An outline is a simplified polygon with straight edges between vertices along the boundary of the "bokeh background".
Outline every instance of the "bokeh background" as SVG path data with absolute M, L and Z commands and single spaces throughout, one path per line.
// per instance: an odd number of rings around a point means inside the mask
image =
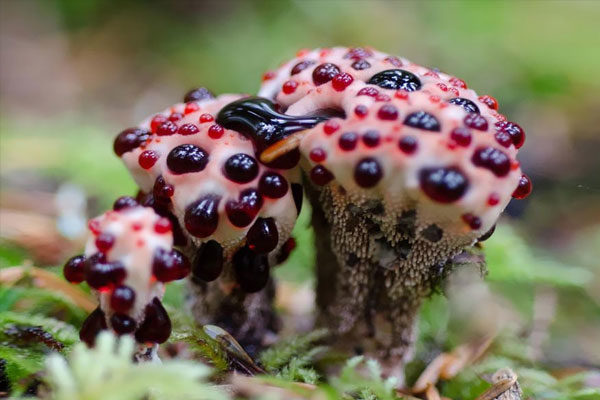
M 53 268 L 81 248 L 87 218 L 103 211 L 117 196 L 136 192 L 133 182 L 112 151 L 112 139 L 121 130 L 174 102 L 179 102 L 190 87 L 205 86 L 217 93 L 257 91 L 262 73 L 294 55 L 299 48 L 368 45 L 459 76 L 481 94 L 491 94 L 499 100 L 501 112 L 524 127 L 528 139 L 518 157 L 534 184 L 534 192 L 527 200 L 511 203 L 496 235 L 486 243 L 490 270 L 485 284 L 469 276 L 457 279 L 469 301 L 461 301 L 459 293 L 449 299 L 435 295 L 426 307 L 421 329 L 421 354 L 456 344 L 464 339 L 450 329 L 454 325 L 514 327 L 510 334 L 527 343 L 533 360 L 555 366 L 600 366 L 600 140 L 600 33 L 600 1 L 296 1 L 77 0 L 1 0 L 0 5 L 0 266 L 31 265 Z M 300 247 L 281 271 L 280 308 L 306 317 L 292 320 L 290 330 L 305 329 L 310 319 L 313 258 L 307 208 L 296 229 Z

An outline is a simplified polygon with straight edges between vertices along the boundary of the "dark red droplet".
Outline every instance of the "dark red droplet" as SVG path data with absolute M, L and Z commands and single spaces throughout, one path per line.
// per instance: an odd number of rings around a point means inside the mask
M 498 193 L 494 192 L 488 196 L 487 204 L 490 206 L 494 206 L 500 203 L 500 197 Z
M 494 136 L 496 140 L 496 142 L 503 146 L 508 148 L 512 143 L 513 145 L 513 141 L 512 139 L 508 133 L 503 131 L 497 131 Z
M 499 177 L 506 176 L 510 171 L 511 164 L 508 155 L 500 150 L 492 147 L 484 147 L 482 148 L 478 148 L 474 153 L 471 160 L 473 164 L 479 167 L 488 169 L 489 170 Z
M 301 72 L 306 69 L 310 66 L 315 64 L 317 62 L 310 60 L 305 60 L 298 63 L 293 67 L 291 71 L 291 75 L 295 75 Z
M 200 88 L 195 88 L 187 92 L 184 97 L 184 102 L 200 101 L 203 100 L 208 99 L 212 99 L 215 97 L 213 93 L 208 89 L 204 87 L 198 87 Z
M 530 179 L 527 175 L 523 174 L 519 180 L 518 186 L 517 187 L 514 192 L 513 191 L 512 197 L 518 199 L 523 199 L 527 197 L 528 197 L 532 190 L 532 184 Z
M 399 115 L 399 113 L 396 107 L 390 104 L 384 104 L 378 111 L 377 115 L 379 119 L 383 120 L 392 121 L 397 119 Z
M 381 140 L 379 132 L 375 130 L 369 130 L 363 134 L 362 139 L 363 143 L 368 147 L 372 148 L 377 147 L 380 143 Z
M 121 285 L 116 287 L 111 294 L 110 299 L 110 305 L 112 309 L 116 312 L 121 313 L 126 313 L 133 307 L 135 300 L 136 296 L 134 290 L 130 287 L 125 285 Z
M 379 93 L 379 92 L 376 88 L 369 86 L 368 86 L 361 89 L 357 92 L 357 96 L 363 96 L 376 97 Z
M 154 133 L 158 132 L 157 131 L 159 126 L 168 121 L 168 117 L 164 115 L 160 114 L 156 114 L 152 119 L 150 123 L 151 131 Z
M 217 230 L 219 216 L 218 211 L 218 206 L 221 199 L 219 196 L 213 195 L 207 195 L 189 205 L 186 209 L 184 219 L 185 227 L 190 234 L 197 237 L 202 238 L 209 236 Z
M 310 177 L 312 182 L 319 186 L 323 186 L 325 185 L 334 179 L 333 174 L 327 169 L 321 165 L 317 165 L 311 169 L 310 173 Z
M 158 153 L 152 150 L 145 150 L 139 155 L 138 160 L 138 164 L 144 169 L 149 169 L 153 167 L 159 158 L 159 157 Z
M 152 271 L 157 280 L 161 282 L 168 282 L 184 278 L 190 271 L 191 267 L 187 257 L 177 250 L 167 250 L 163 248 L 157 248 L 153 257 Z
M 85 269 L 86 257 L 83 255 L 79 255 L 71 258 L 66 262 L 63 269 L 63 273 L 67 281 L 74 283 L 82 283 L 85 279 Z
M 482 131 L 486 131 L 488 128 L 488 123 L 486 119 L 486 118 L 479 114 L 471 113 L 466 116 L 463 121 L 466 126 L 470 128 Z
M 364 105 L 357 105 L 354 110 L 355 115 L 360 118 L 363 118 L 367 116 L 368 112 L 368 108 Z
M 100 290 L 116 285 L 120 285 L 126 277 L 126 271 L 122 264 L 118 261 L 108 262 L 100 256 L 92 256 L 86 260 L 86 281 L 90 287 Z
M 178 112 L 172 112 L 168 118 L 168 120 L 172 122 L 176 122 L 182 119 L 183 118 L 183 114 Z
M 182 135 L 191 135 L 195 134 L 199 132 L 199 128 L 194 124 L 190 123 L 188 123 L 181 125 L 178 129 L 178 133 Z
M 257 177 L 259 168 L 258 169 L 258 164 L 255 158 L 245 153 L 238 153 L 228 158 L 225 163 L 223 168 L 224 174 L 228 179 L 238 183 L 246 183 L 251 181 Z
M 155 297 L 152 302 L 146 306 L 144 319 L 135 333 L 136 341 L 140 343 L 162 343 L 166 341 L 170 335 L 172 327 L 170 319 L 167 313 L 159 299 Z
M 194 102 L 189 102 L 185 105 L 184 109 L 184 113 L 185 115 L 198 111 L 200 108 L 198 104 Z
M 205 282 L 211 282 L 218 278 L 222 272 L 223 268 L 224 259 L 222 246 L 218 242 L 211 240 L 202 244 L 196 252 L 192 266 L 192 278 L 198 279 Z
M 461 79 L 454 77 L 453 77 L 449 79 L 449 83 L 456 87 L 462 88 L 463 89 L 467 89 L 467 86 L 465 82 Z
M 274 199 L 280 198 L 284 196 L 288 191 L 288 183 L 286 179 L 281 175 L 275 172 L 267 172 L 262 175 L 259 181 L 258 189 L 261 194 L 266 197 Z
M 349 59 L 358 60 L 366 58 L 373 56 L 373 52 L 369 49 L 368 49 L 361 47 L 355 47 L 357 48 L 352 48 L 345 54 L 343 58 L 346 59 L 351 58 Z
M 411 154 L 415 152 L 417 150 L 418 146 L 418 142 L 416 138 L 412 136 L 404 136 L 399 140 L 398 145 L 399 149 L 403 152 L 407 154 Z
M 340 73 L 340 69 L 337 65 L 330 63 L 321 64 L 314 69 L 312 75 L 313 81 L 317 87 L 318 86 L 330 81 L 338 74 Z
M 340 127 L 340 125 L 337 121 L 333 120 L 329 120 L 323 125 L 323 129 L 325 134 L 330 135 L 337 131 Z
M 113 145 L 113 149 L 115 153 L 119 157 L 125 153 L 135 149 L 140 146 L 148 140 L 150 136 L 150 132 L 144 129 L 138 128 L 130 128 L 121 132 L 115 139 Z
M 134 319 L 127 315 L 123 314 L 116 313 L 111 316 L 110 321 L 112 328 L 118 335 L 122 335 L 129 334 L 134 332 L 136 328 L 136 323 Z
M 98 235 L 95 240 L 95 245 L 98 250 L 103 253 L 105 253 L 109 251 L 113 246 L 115 242 L 115 238 L 112 234 L 105 232 L 103 232 Z
M 254 219 L 262 207 L 263 203 L 263 199 L 257 190 L 250 188 L 241 192 L 237 201 L 231 200 L 226 203 L 225 210 L 229 220 L 235 227 L 244 227 L 249 225 Z
M 167 157 L 167 165 L 170 171 L 174 174 L 182 174 L 202 171 L 207 165 L 209 158 L 208 153 L 201 148 L 191 144 L 183 144 L 172 149 Z
M 325 160 L 327 156 L 327 154 L 324 149 L 320 148 L 321 147 L 316 147 L 311 150 L 309 154 L 309 158 L 314 162 L 321 162 Z
M 488 95 L 483 95 L 478 98 L 479 100 L 480 101 L 487 105 L 490 109 L 495 110 L 499 109 L 498 108 L 498 104 L 497 100 L 493 97 Z
M 361 187 L 366 188 L 370 188 L 376 186 L 379 182 L 383 176 L 383 171 L 378 161 L 374 158 L 365 158 L 359 161 L 356 166 L 354 172 L 354 178 L 357 184 Z
M 80 340 L 84 342 L 91 347 L 94 345 L 96 336 L 102 330 L 107 330 L 107 325 L 104 312 L 98 306 L 85 320 L 83 323 L 79 333 Z
M 273 218 L 258 218 L 257 220 L 250 229 L 247 234 L 247 246 L 253 251 L 257 253 L 267 253 L 273 250 L 277 246 L 279 239 L 279 235 L 275 221 Z
M 346 89 L 349 85 L 351 85 L 354 80 L 354 79 L 351 74 L 345 73 L 338 73 L 332 80 L 332 85 L 335 91 L 342 91 Z
M 471 229 L 476 230 L 480 228 L 481 228 L 482 222 L 480 218 L 472 214 L 468 213 L 467 214 L 463 214 L 462 217 L 463 220 Z
M 258 292 L 267 285 L 269 278 L 269 266 L 267 258 L 264 254 L 259 254 L 254 252 L 247 247 L 243 247 L 234 254 L 232 261 L 236 277 L 236 280 L 244 292 L 251 293 Z
M 435 167 L 431 168 L 425 168 L 421 170 L 419 174 L 420 186 L 426 195 L 437 202 L 446 203 L 450 203 L 456 201 L 462 197 L 468 188 L 469 184 L 468 180 L 459 168 L 455 167 Z
M 155 200 L 165 205 L 168 205 L 172 196 L 173 196 L 175 190 L 173 185 L 167 183 L 162 175 L 159 175 L 156 179 L 154 184 L 152 193 Z
M 171 121 L 167 121 L 158 126 L 158 127 L 156 131 L 157 135 L 162 136 L 168 136 L 177 133 L 178 128 L 176 124 Z
M 396 67 L 400 67 L 403 66 L 403 62 L 397 57 L 393 56 L 388 56 L 383 60 L 391 64 Z
M 424 111 L 418 111 L 410 114 L 404 119 L 404 124 L 411 127 L 423 130 L 435 132 L 439 132 L 441 130 L 441 126 L 439 122 L 436 117 L 429 113 Z
M 457 144 L 464 147 L 468 147 L 470 145 L 472 138 L 471 132 L 468 128 L 462 127 L 458 127 L 453 129 L 450 134 L 450 138 Z
M 153 227 L 155 232 L 159 234 L 164 234 L 172 231 L 172 224 L 168 217 L 162 217 L 156 221 Z
M 118 211 L 123 209 L 135 207 L 139 205 L 137 201 L 132 197 L 128 196 L 120 196 L 113 204 L 113 209 L 114 211 Z
M 519 149 L 524 144 L 525 140 L 525 133 L 523 129 L 517 124 L 513 122 L 507 121 L 500 121 L 495 124 L 496 132 L 499 133 L 501 132 L 508 135 L 511 139 L 516 148 Z
M 340 136 L 338 140 L 338 144 L 341 149 L 345 151 L 350 151 L 355 149 L 358 141 L 358 136 L 356 133 L 352 132 L 346 132 L 341 135 Z

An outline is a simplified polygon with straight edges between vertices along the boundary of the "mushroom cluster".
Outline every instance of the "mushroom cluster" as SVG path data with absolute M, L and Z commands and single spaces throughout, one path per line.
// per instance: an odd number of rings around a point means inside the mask
M 190 263 L 183 254 L 172 248 L 173 244 L 172 225 L 168 218 L 159 216 L 151 208 L 139 206 L 132 197 L 121 197 L 114 203 L 114 209 L 89 221 L 88 225 L 91 235 L 87 243 L 84 254 L 73 257 L 64 266 L 64 274 L 67 280 L 73 283 L 87 282 L 97 296 L 99 303 L 98 308 L 89 315 L 82 327 L 80 333 L 81 340 L 92 346 L 98 331 L 110 328 L 118 335 L 133 334 L 139 345 L 137 357 L 154 358 L 156 345 L 167 340 L 171 332 L 171 322 L 161 302 L 164 292 L 165 283 L 186 277 L 190 270 Z
M 121 274 L 132 267 L 122 249 L 113 254 L 100 238 L 106 230 L 114 242 L 137 244 L 136 231 L 113 228 L 131 223 L 139 213 L 153 213 L 147 221 L 159 221 L 173 232 L 160 251 L 181 262 L 180 271 L 167 273 L 169 279 L 180 279 L 191 268 L 191 309 L 199 323 L 220 324 L 245 345 L 265 344 L 265 337 L 278 326 L 272 308 L 274 288 L 269 269 L 285 260 L 295 245 L 290 235 L 306 192 L 312 204 L 317 253 L 317 303 L 320 310 L 320 323 L 330 328 L 339 347 L 349 347 L 376 355 L 393 370 L 410 354 L 418 306 L 448 272 L 453 257 L 492 234 L 496 221 L 511 198 L 524 198 L 531 192 L 531 183 L 515 157 L 526 139 L 522 128 L 498 112 L 498 102 L 489 95 L 479 96 L 460 79 L 369 48 L 335 48 L 298 51 L 296 58 L 265 74 L 258 97 L 223 95 L 216 97 L 204 87 L 187 92 L 184 101 L 146 119 L 137 127 L 124 130 L 115 139 L 114 148 L 140 188 L 137 200 L 121 198 L 114 210 L 90 224 L 95 235 L 84 256 L 68 261 L 64 273 L 71 282 L 85 280 L 100 293 L 101 305 L 82 329 L 82 337 L 90 342 L 94 332 L 108 326 L 121 333 L 138 332 L 149 315 L 157 314 L 160 303 L 161 274 L 146 266 L 156 262 L 149 259 L 138 265 L 148 274 Z M 109 299 L 124 282 L 136 292 L 144 293 L 127 312 L 111 305 Z M 146 247 L 126 251 L 156 254 L 158 242 L 146 240 Z M 101 285 L 94 280 L 96 268 L 107 276 Z M 182 254 L 170 248 L 174 243 L 193 261 L 189 265 Z M 134 328 L 114 328 L 123 322 L 126 315 Z

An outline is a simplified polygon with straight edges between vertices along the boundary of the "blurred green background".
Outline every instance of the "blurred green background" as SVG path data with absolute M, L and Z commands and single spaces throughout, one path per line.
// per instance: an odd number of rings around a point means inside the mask
M 263 72 L 293 56 L 299 48 L 368 45 L 450 73 L 463 79 L 480 94 L 491 94 L 499 100 L 501 112 L 524 127 L 528 139 L 518 157 L 533 181 L 535 190 L 528 200 L 511 203 L 496 235 L 488 243 L 489 275 L 484 291 L 496 306 L 483 313 L 489 318 L 510 309 L 511 317 L 504 321 L 518 321 L 517 333 L 528 337 L 539 315 L 539 307 L 551 306 L 546 335 L 540 344 L 546 362 L 600 366 L 600 278 L 600 78 L 599 1 L 282 1 L 86 0 L 2 0 L 0 4 L 0 99 L 1 267 L 31 262 L 37 265 L 58 265 L 81 245 L 82 218 L 99 213 L 119 195 L 135 193 L 134 183 L 112 152 L 112 139 L 120 130 L 181 99 L 189 88 L 201 85 L 218 92 L 256 92 Z M 470 313 L 437 296 L 427 307 L 422 328 L 424 340 L 446 342 L 448 326 Z M 296 228 L 301 246 L 279 277 L 295 286 L 311 281 L 312 257 L 306 211 Z

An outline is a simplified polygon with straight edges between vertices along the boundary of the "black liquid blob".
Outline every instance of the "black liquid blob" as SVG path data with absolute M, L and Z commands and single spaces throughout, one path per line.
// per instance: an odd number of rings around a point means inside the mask
M 224 128 L 238 131 L 253 141 L 258 157 L 265 149 L 293 133 L 313 127 L 317 124 L 329 118 L 325 116 L 290 116 L 277 112 L 275 104 L 268 99 L 257 97 L 249 97 L 232 102 L 221 109 L 215 121 Z M 267 164 L 275 168 L 293 168 L 299 160 L 299 153 L 296 149 Z

